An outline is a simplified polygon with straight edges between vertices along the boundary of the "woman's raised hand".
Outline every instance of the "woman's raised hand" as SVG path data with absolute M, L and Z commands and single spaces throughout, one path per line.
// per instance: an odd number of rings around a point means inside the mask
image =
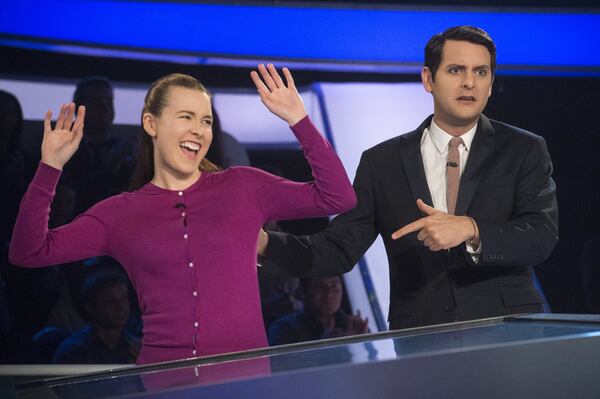
M 41 150 L 43 162 L 61 171 L 63 167 L 77 150 L 83 136 L 83 132 L 85 112 L 85 107 L 81 105 L 78 109 L 75 121 L 75 104 L 71 103 L 67 105 L 63 103 L 53 130 L 51 126 L 52 111 L 50 109 L 46 114 L 44 120 L 44 133 Z
M 271 63 L 265 67 L 262 63 L 258 67 L 259 74 L 255 71 L 251 71 L 251 77 L 258 90 L 261 100 L 271 112 L 287 122 L 290 126 L 294 125 L 307 115 L 303 102 L 295 86 L 293 78 L 289 70 L 285 66 L 282 70 L 288 84 L 284 84 L 276 69 Z

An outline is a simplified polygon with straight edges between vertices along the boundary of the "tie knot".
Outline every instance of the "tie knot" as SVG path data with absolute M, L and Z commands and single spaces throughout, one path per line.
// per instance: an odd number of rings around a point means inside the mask
M 450 148 L 461 146 L 460 145 L 464 143 L 463 142 L 462 138 L 458 137 L 454 137 L 450 140 L 449 145 Z

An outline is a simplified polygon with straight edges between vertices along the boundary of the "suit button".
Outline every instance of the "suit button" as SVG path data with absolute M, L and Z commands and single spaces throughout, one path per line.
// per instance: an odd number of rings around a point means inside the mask
M 449 304 L 445 306 L 444 309 L 447 312 L 453 311 L 454 310 L 454 306 Z

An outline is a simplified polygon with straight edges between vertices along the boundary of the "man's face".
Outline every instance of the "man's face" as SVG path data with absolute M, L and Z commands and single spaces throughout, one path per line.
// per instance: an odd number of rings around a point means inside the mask
M 441 63 L 434 77 L 428 67 L 423 68 L 422 79 L 425 90 L 433 94 L 434 102 L 434 120 L 442 129 L 451 134 L 462 134 L 474 126 L 486 105 L 491 92 L 492 82 L 491 55 L 485 46 L 464 41 L 448 40 L 443 46 Z
M 112 126 L 114 118 L 113 91 L 109 88 L 101 85 L 92 85 L 83 89 L 81 100 L 81 104 L 86 106 L 85 128 L 87 133 L 96 136 L 100 139 L 107 134 Z
M 320 316 L 332 316 L 338 311 L 341 305 L 342 293 L 341 277 L 334 277 L 324 278 L 311 280 L 307 288 L 307 293 L 309 306 Z

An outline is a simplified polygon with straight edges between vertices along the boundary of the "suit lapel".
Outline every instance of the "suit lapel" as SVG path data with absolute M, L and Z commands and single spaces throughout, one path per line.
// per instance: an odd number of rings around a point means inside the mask
M 431 206 L 432 200 L 427 181 L 424 169 L 422 156 L 420 147 L 421 145 L 421 140 L 424 129 L 430 125 L 432 116 L 430 116 L 414 131 L 401 136 L 404 140 L 400 142 L 400 153 L 403 166 L 410 188 L 415 200 L 420 199 Z
M 478 126 L 470 151 L 466 167 L 461 177 L 455 215 L 465 215 L 470 205 L 485 170 L 490 155 L 495 147 L 496 137 L 494 130 L 488 118 L 482 114 Z

